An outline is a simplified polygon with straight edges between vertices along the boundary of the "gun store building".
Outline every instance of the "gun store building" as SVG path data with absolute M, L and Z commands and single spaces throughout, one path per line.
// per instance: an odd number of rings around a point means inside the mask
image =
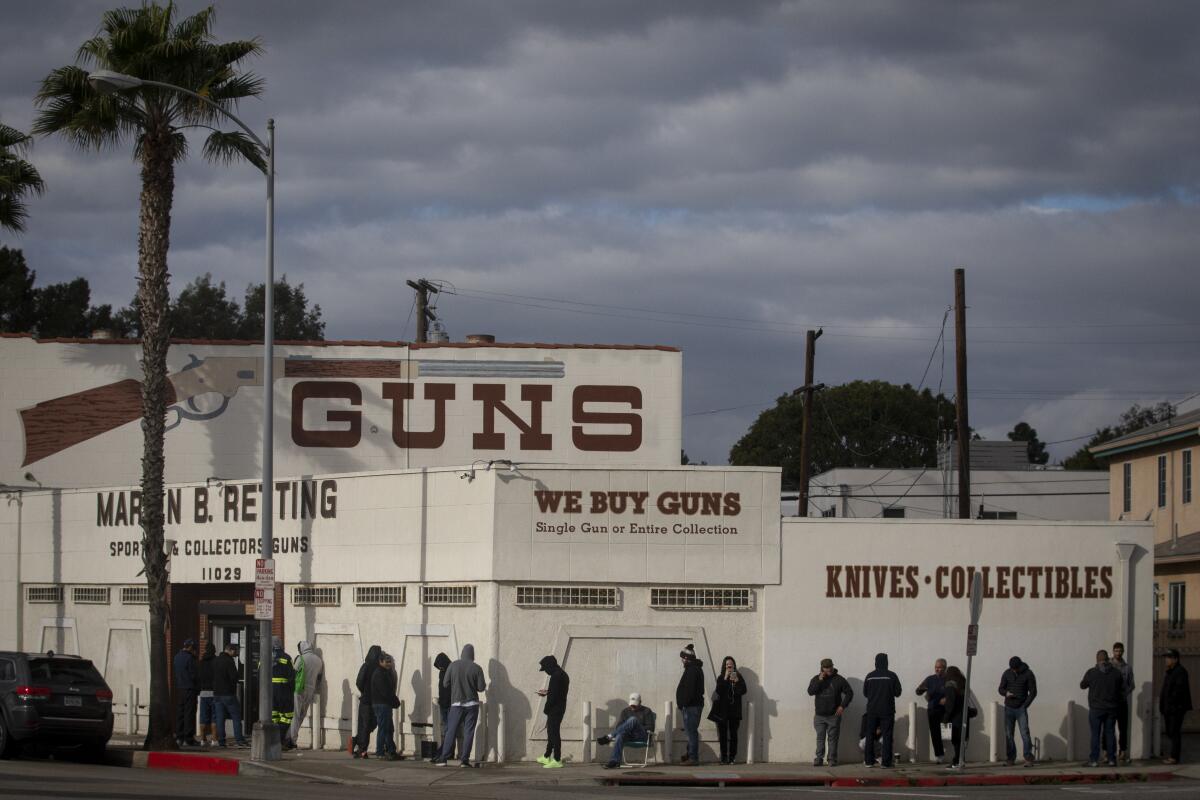
M 964 668 L 970 576 L 980 573 L 985 586 L 972 693 L 984 711 L 971 725 L 971 758 L 1004 757 L 994 686 L 1012 654 L 1030 663 L 1040 688 L 1029 718 L 1040 758 L 1081 758 L 1087 746 L 1086 696 L 1077 687 L 1096 650 L 1123 639 L 1136 675 L 1134 757 L 1151 747 L 1152 526 L 1145 523 L 781 518 L 778 468 L 680 466 L 683 356 L 673 347 L 474 343 L 432 345 L 351 342 L 281 343 L 271 394 L 275 419 L 275 630 L 294 654 L 298 640 L 311 640 L 327 664 L 315 723 L 300 744 L 344 748 L 355 714 L 354 676 L 370 644 L 379 644 L 397 658 L 406 750 L 434 717 L 433 657 L 472 643 L 489 684 L 480 742 L 489 760 L 531 760 L 545 748 L 538 659 L 553 653 L 571 676 L 563 752 L 575 761 L 602 757 L 588 740 L 611 727 L 632 690 L 659 714 L 658 759 L 682 753 L 674 700 L 681 647 L 693 642 L 710 684 L 723 656 L 734 655 L 749 687 L 741 750 L 757 761 L 811 760 L 814 741 L 807 681 L 829 656 L 857 694 L 842 732 L 842 761 L 856 754 L 862 679 L 884 651 L 905 687 L 897 706 L 896 748 L 906 757 L 930 757 L 925 715 L 913 691 L 939 655 Z M 0 346 L 0 649 L 73 651 L 93 660 L 116 692 L 117 729 L 143 728 L 148 684 L 148 617 L 140 554 L 140 430 L 135 402 L 140 372 L 136 342 L 2 337 Z M 166 440 L 172 650 L 185 638 L 237 644 L 252 673 L 258 650 L 253 595 L 263 489 L 258 482 L 263 389 L 255 343 L 176 342 L 169 355 L 173 397 Z M 715 729 L 704 721 L 702 756 L 715 759 Z M 243 700 L 253 709 L 253 673 Z

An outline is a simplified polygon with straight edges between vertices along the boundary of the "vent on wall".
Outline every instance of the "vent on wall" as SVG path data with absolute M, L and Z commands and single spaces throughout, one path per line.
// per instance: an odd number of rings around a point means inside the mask
M 522 585 L 517 587 L 516 605 L 530 607 L 571 607 L 618 608 L 617 588 L 612 587 L 589 587 Z
M 63 587 L 59 585 L 52 585 L 50 586 L 26 586 L 26 601 L 32 603 L 63 603 Z
M 80 604 L 101 604 L 106 605 L 110 603 L 110 587 L 83 586 L 73 588 L 72 593 L 73 602 Z
M 149 605 L 149 588 L 146 586 L 134 586 L 132 587 L 121 587 L 121 603 L 127 605 Z
M 369 585 L 355 587 L 355 605 L 392 605 L 401 606 L 406 605 L 406 587 L 401 585 Z
M 292 606 L 340 606 L 340 587 L 334 586 L 315 586 L 292 586 L 291 591 Z
M 661 609 L 751 610 L 752 592 L 747 588 L 660 587 L 651 587 L 650 607 Z
M 476 606 L 476 587 L 472 585 L 426 585 L 421 587 L 421 605 L 436 606 Z

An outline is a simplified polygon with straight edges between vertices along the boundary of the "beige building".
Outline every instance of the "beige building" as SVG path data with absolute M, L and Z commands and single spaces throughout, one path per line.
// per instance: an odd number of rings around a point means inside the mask
M 1200 408 L 1091 448 L 1092 454 L 1108 463 L 1110 478 L 1110 518 L 1116 520 L 1147 520 L 1153 522 L 1155 534 L 1154 641 L 1156 656 L 1169 648 L 1178 648 L 1191 677 L 1193 694 L 1200 688 L 1200 500 L 1196 500 L 1195 458 L 1200 452 Z M 1162 663 L 1156 665 L 1156 676 L 1161 673 Z

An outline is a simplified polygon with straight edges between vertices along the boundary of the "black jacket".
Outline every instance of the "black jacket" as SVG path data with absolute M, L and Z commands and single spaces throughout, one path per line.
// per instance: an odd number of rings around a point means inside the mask
M 369 649 L 363 663 L 360 667 L 356 680 L 356 685 L 360 698 L 360 704 L 370 704 L 371 682 L 372 677 L 378 666 L 378 662 L 382 649 L 380 645 L 372 645 Z
M 896 674 L 888 669 L 888 656 L 884 653 L 878 653 L 875 659 L 876 669 L 867 675 L 864 681 L 863 691 L 867 701 L 866 713 L 873 716 L 895 716 L 895 699 L 901 695 L 902 689 L 900 681 Z
M 197 671 L 198 689 L 201 691 L 214 691 L 214 671 L 215 655 L 206 655 L 199 660 Z
M 236 696 L 237 686 L 239 673 L 238 668 L 233 658 L 226 653 L 222 652 L 213 660 L 213 670 L 212 687 L 215 696 Z
M 739 672 L 737 682 L 725 678 L 724 666 L 722 670 L 718 676 L 715 683 L 713 702 L 708 718 L 713 721 L 742 720 L 742 697 L 747 693 L 745 678 Z M 730 655 L 721 661 L 723 666 L 726 661 L 733 661 L 734 672 L 738 672 L 736 662 Z
M 703 662 L 696 657 L 688 661 L 681 676 L 676 693 L 676 702 L 679 708 L 703 706 L 705 693 L 704 688 Z
M 1174 667 L 1165 671 L 1163 676 L 1159 702 L 1160 712 L 1165 715 L 1172 713 L 1178 714 L 1187 712 L 1193 709 L 1187 670 L 1178 662 Z
M 392 708 L 399 707 L 399 700 L 396 694 L 396 690 L 398 682 L 398 677 L 394 669 L 386 669 L 378 668 L 372 673 L 370 689 L 371 705 L 385 705 Z
M 271 674 L 272 678 L 272 707 L 273 711 L 288 713 L 294 712 L 294 696 L 295 672 L 292 661 L 289 655 L 281 650 L 272 652 Z
M 445 684 L 444 679 L 448 668 L 452 662 L 448 655 L 443 652 L 439 652 L 432 665 L 438 670 L 437 684 L 438 688 L 438 706 L 442 709 L 449 709 L 451 706 L 451 688 Z
M 815 713 L 820 716 L 829 716 L 834 714 L 839 706 L 845 709 L 849 706 L 854 696 L 853 692 L 848 683 L 835 669 L 829 677 L 825 678 L 819 673 L 812 678 L 808 687 L 808 695 L 815 697 Z
M 175 656 L 173 661 L 175 689 L 180 690 L 196 690 L 197 686 L 197 664 L 195 656 L 191 653 L 181 649 Z
M 943 707 L 944 711 L 944 719 L 948 722 L 961 724 L 965 705 L 962 701 L 961 692 L 962 687 L 959 687 L 954 681 L 950 680 L 945 682 L 943 690 L 944 698 L 946 702 Z
M 1080 683 L 1080 689 L 1088 689 L 1088 705 L 1090 710 L 1105 711 L 1116 711 L 1124 701 L 1124 679 L 1120 671 L 1112 666 L 1110 662 L 1105 661 L 1098 665 L 1088 670 Z
M 562 716 L 565 712 L 570 680 L 568 674 L 559 666 L 555 656 L 547 655 L 539 661 L 540 671 L 545 672 L 549 675 L 548 693 L 545 697 L 544 713 L 548 716 Z
M 1022 663 L 1019 672 L 1010 668 L 1005 670 L 1001 677 L 998 689 L 998 693 L 1005 698 L 1005 706 L 1016 709 L 1027 708 L 1037 696 L 1037 685 L 1035 676 L 1026 664 Z M 1013 696 L 1009 697 L 1008 692 L 1012 692 Z

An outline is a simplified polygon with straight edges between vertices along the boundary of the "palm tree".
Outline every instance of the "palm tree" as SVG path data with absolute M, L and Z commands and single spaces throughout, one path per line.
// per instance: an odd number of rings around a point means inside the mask
M 130 143 L 141 170 L 137 297 L 141 319 L 143 381 L 141 386 L 144 444 L 142 484 L 142 555 L 150 598 L 151 650 L 150 723 L 146 747 L 161 748 L 173 745 L 166 639 L 168 578 L 163 550 L 164 432 L 167 401 L 166 360 L 170 334 L 167 260 L 176 163 L 186 158 L 188 146 L 185 130 L 195 128 L 210 130 L 202 153 L 207 159 L 227 163 L 242 157 L 265 171 L 264 153 L 242 132 L 223 132 L 214 127 L 223 119 L 217 110 L 191 97 L 162 88 L 144 87 L 114 95 L 102 95 L 89 85 L 87 71 L 79 65 L 55 68 L 43 81 L 35 101 L 40 110 L 33 131 L 39 135 L 60 134 L 82 150 Z M 104 14 L 97 35 L 80 45 L 76 60 L 80 64 L 183 87 L 231 110 L 239 99 L 259 96 L 263 82 L 252 74 L 238 71 L 239 62 L 262 51 L 258 38 L 217 44 L 211 34 L 214 12 L 212 6 L 177 22 L 175 4 L 150 3 L 134 8 L 113 9 Z
M 44 183 L 36 168 L 22 158 L 30 143 L 32 137 L 0 122 L 0 227 L 16 232 L 24 231 L 24 221 L 28 215 L 24 199 L 31 194 L 41 194 L 44 190 Z

